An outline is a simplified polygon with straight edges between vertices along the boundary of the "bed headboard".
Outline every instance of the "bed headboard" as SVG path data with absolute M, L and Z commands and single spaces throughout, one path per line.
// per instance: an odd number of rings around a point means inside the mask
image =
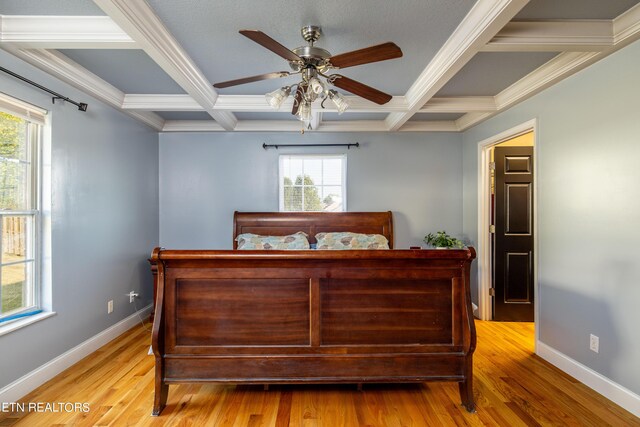
M 315 234 L 322 232 L 351 232 L 367 234 L 380 234 L 386 237 L 389 242 L 389 247 L 393 250 L 393 234 L 392 211 L 382 212 L 241 212 L 235 211 L 234 220 L 233 248 L 237 250 L 237 243 L 234 239 L 241 233 L 252 233 L 262 235 L 286 235 L 301 231 L 309 235 L 309 243 L 316 243 Z

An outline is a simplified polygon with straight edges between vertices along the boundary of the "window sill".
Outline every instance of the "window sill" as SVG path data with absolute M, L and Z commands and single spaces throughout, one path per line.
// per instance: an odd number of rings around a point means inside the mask
M 0 336 L 5 335 L 22 328 L 26 326 L 45 319 L 51 317 L 57 313 L 52 311 L 50 312 L 44 312 L 31 316 L 14 320 L 4 325 L 0 326 Z

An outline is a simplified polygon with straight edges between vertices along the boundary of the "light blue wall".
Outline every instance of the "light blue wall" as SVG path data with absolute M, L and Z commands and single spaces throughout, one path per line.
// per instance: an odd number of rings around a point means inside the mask
M 169 248 L 231 248 L 233 211 L 278 211 L 278 154 L 303 153 L 347 153 L 348 211 L 393 211 L 396 248 L 407 248 L 412 245 L 420 245 L 426 233 L 443 229 L 458 236 L 462 230 L 461 136 L 457 134 L 438 133 L 420 134 L 412 133 L 382 134 L 378 133 L 342 134 L 309 132 L 305 134 L 249 133 L 169 133 L 160 135 L 160 241 L 162 246 Z M 297 149 L 264 150 L 261 145 L 265 142 L 271 144 L 351 143 L 360 142 L 361 148 L 348 150 L 343 148 Z
M 477 143 L 534 118 L 539 120 L 537 139 L 538 207 L 538 233 L 539 328 L 541 341 L 631 390 L 640 394 L 640 332 L 640 261 L 638 255 L 640 236 L 640 117 L 640 42 L 636 42 L 525 102 L 464 133 L 464 233 L 477 242 Z M 589 351 L 589 337 L 591 333 L 600 337 L 600 354 Z
M 49 361 L 133 313 L 134 308 L 125 294 L 132 290 L 140 292 L 139 308 L 152 302 L 151 279 L 146 259 L 158 240 L 158 136 L 156 132 L 0 50 L 0 63 L 7 68 L 78 101 L 88 102 L 89 106 L 87 113 L 79 112 L 75 106 L 58 102 L 53 106 L 49 95 L 0 72 L 0 91 L 49 110 L 52 118 L 52 299 L 55 316 L 0 337 L 0 388 Z M 114 313 L 107 315 L 107 302 L 114 299 Z

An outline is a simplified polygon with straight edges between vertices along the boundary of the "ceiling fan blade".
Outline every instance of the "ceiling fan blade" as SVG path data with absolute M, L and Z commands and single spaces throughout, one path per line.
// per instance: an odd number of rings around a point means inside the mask
M 287 48 L 276 41 L 269 36 L 262 32 L 257 30 L 240 30 L 239 32 L 250 39 L 275 53 L 280 56 L 289 61 L 303 61 L 300 57 Z
M 303 98 L 303 93 L 304 89 L 302 84 L 299 84 L 297 88 L 294 97 L 292 112 L 293 115 L 296 115 L 297 113 Z
M 370 63 L 402 57 L 403 55 L 402 50 L 394 43 L 389 42 L 382 44 L 373 46 L 333 56 L 329 60 L 334 67 L 343 68 Z
M 292 73 L 285 71 L 275 72 L 237 79 L 218 83 L 214 84 L 213 87 L 218 88 L 224 88 L 232 86 L 264 80 L 268 79 L 272 79 L 284 77 L 288 76 Z
M 381 105 L 389 102 L 392 98 L 392 96 L 359 82 L 337 74 L 330 76 L 330 82 L 337 87 L 364 98 Z
M 339 55 L 332 56 L 329 60 L 334 67 L 343 68 L 352 67 L 356 65 L 368 64 L 372 62 L 385 61 L 388 59 L 400 58 L 402 55 L 402 50 L 394 43 L 388 42 L 379 45 L 366 47 L 362 49 L 355 50 L 351 52 L 342 53 Z

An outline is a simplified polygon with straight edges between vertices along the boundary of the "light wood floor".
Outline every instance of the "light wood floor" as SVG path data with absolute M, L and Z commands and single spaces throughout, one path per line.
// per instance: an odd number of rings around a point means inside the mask
M 23 402 L 87 402 L 91 406 L 88 413 L 54 413 L 0 414 L 0 426 L 59 426 L 68 425 L 91 426 L 157 426 L 352 426 L 447 426 L 451 425 L 492 426 L 621 426 L 640 425 L 640 420 L 555 368 L 533 354 L 533 324 L 487 322 L 477 321 L 478 346 L 474 359 L 474 379 L 477 413 L 469 414 L 460 405 L 457 383 L 431 383 L 416 385 L 366 385 L 360 393 L 355 386 L 272 386 L 268 392 L 259 386 L 199 385 L 193 384 L 171 386 L 167 405 L 161 417 L 150 417 L 153 395 L 153 357 L 147 355 L 150 342 L 149 333 L 139 325 L 61 374 L 26 397 Z

